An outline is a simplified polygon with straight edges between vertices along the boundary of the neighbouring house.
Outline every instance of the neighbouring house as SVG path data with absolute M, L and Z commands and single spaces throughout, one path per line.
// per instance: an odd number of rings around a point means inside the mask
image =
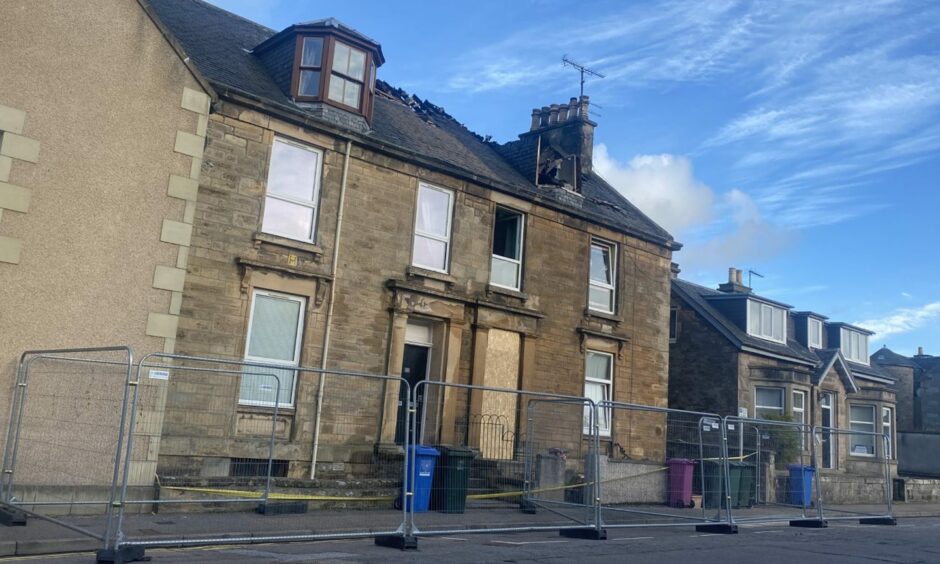
M 137 357 L 153 351 L 173 351 L 198 179 L 212 90 L 161 29 L 144 1 L 92 0 L 78 4 L 11 0 L 0 3 L 0 200 L 0 419 L 0 450 L 5 443 L 18 357 L 27 350 L 127 345 Z M 110 484 L 126 369 L 112 365 L 40 360 L 30 364 L 28 400 L 22 420 L 16 483 L 34 486 L 86 486 L 90 496 L 102 495 L 101 487 Z M 147 380 L 141 387 L 143 424 L 137 428 L 140 452 L 131 468 L 131 484 L 151 484 L 159 445 L 164 382 Z M 126 361 L 126 355 L 101 353 L 98 360 Z
M 940 357 L 925 354 L 921 346 L 916 354 L 908 358 L 884 346 L 871 355 L 871 361 L 896 378 L 897 408 L 897 426 L 899 449 L 898 471 L 900 475 L 940 477 L 940 401 Z
M 423 380 L 539 391 L 660 406 L 666 406 L 671 256 L 681 245 L 598 176 L 592 166 L 593 128 L 587 96 L 534 110 L 531 116 L 519 116 L 520 138 L 502 145 L 473 133 L 439 107 L 377 79 L 385 57 L 379 42 L 334 19 L 319 19 L 272 30 L 197 0 L 150 0 L 160 20 L 219 95 L 211 111 L 195 209 L 175 344 L 180 353 L 270 362 L 282 366 L 280 396 L 254 376 L 207 386 L 198 374 L 174 373 L 170 380 L 159 467 L 205 476 L 237 475 L 237 464 L 267 457 L 266 426 L 276 402 L 279 408 L 274 457 L 279 472 L 286 476 L 351 475 L 378 453 L 400 450 L 403 410 L 397 386 L 369 387 L 357 378 L 329 379 L 291 367 L 305 366 L 404 376 L 413 385 Z M 430 414 L 422 434 L 426 443 L 469 444 L 491 459 L 511 456 L 525 430 L 521 399 L 445 387 L 421 399 L 418 408 Z M 599 422 L 606 450 L 616 444 L 633 459 L 663 459 L 665 422 L 655 414 L 635 414 L 632 420 L 604 410 Z M 488 451 L 466 430 L 484 419 L 501 422 L 499 437 L 508 445 Z M 573 421 L 561 422 L 583 442 L 580 406 Z M 561 436 L 556 447 L 580 448 Z
M 678 278 L 678 268 L 674 270 L 670 324 L 669 407 L 754 418 L 788 419 L 802 424 L 889 434 L 888 453 L 872 435 L 855 435 L 821 431 L 818 466 L 824 480 L 846 483 L 846 488 L 835 488 L 827 496 L 832 502 L 851 489 L 848 477 L 884 475 L 883 458 L 888 457 L 893 472 L 896 468 L 895 377 L 868 359 L 868 341 L 873 332 L 850 324 L 832 321 L 819 313 L 793 310 L 792 306 L 758 295 L 742 283 L 742 271 L 730 268 L 728 281 L 712 289 Z M 809 462 L 808 441 L 802 440 L 805 462 Z M 870 493 L 873 500 L 884 495 L 881 490 Z

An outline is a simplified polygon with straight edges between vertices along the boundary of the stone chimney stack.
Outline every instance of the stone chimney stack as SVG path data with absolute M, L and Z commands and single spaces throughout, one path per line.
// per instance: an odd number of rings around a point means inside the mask
M 743 274 L 742 270 L 731 267 L 728 270 L 728 281 L 718 286 L 719 291 L 727 293 L 741 293 L 746 294 L 751 292 L 751 288 L 743 285 Z
M 579 193 L 581 177 L 592 172 L 593 164 L 593 134 L 596 124 L 589 119 L 589 96 L 582 96 L 578 98 L 570 98 L 566 104 L 554 104 L 532 110 L 530 130 L 519 136 L 521 140 L 540 147 L 538 161 L 538 176 L 540 185 L 562 185 Z
M 917 356 L 924 356 L 924 350 L 922 346 L 918 346 L 917 351 Z

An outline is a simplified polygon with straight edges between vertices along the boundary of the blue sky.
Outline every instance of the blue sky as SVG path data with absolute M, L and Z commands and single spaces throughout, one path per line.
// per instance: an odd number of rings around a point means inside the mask
M 675 257 L 686 278 L 712 287 L 725 279 L 728 266 L 758 271 L 764 278 L 753 278 L 757 293 L 879 332 L 871 340 L 871 352 L 884 344 L 906 355 L 922 344 L 928 353 L 940 354 L 940 58 L 940 3 L 930 1 L 758 2 L 680 0 L 667 2 L 562 2 L 553 0 L 448 2 L 213 0 L 214 4 L 275 29 L 306 20 L 334 16 L 380 42 L 387 57 L 378 77 L 439 105 L 476 132 L 506 142 L 527 129 L 532 108 L 562 102 L 578 93 L 578 75 L 560 64 L 564 54 L 601 72 L 606 78 L 587 82 L 596 121 L 595 166 L 603 176 L 686 245 Z

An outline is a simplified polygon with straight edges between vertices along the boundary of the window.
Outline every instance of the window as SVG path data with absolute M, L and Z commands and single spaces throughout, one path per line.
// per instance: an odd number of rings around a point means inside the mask
M 246 346 L 245 360 L 294 367 L 299 365 L 305 305 L 305 298 L 255 289 L 252 294 L 252 300 Z M 239 400 L 242 404 L 285 407 L 293 405 L 296 374 L 295 370 L 245 366 L 241 379 Z M 274 374 L 277 379 L 267 375 Z
M 669 339 L 670 343 L 674 343 L 677 339 L 678 327 L 678 308 L 674 307 L 670 309 L 669 326 Z
M 586 355 L 585 386 L 584 396 L 597 403 L 610 401 L 612 397 L 613 369 L 613 355 L 589 350 Z M 611 410 L 607 408 L 598 410 L 598 419 L 599 433 L 604 436 L 610 436 L 611 430 Z M 586 405 L 583 417 L 583 433 L 588 434 L 592 433 L 590 409 Z
M 893 412 L 892 408 L 882 407 L 882 433 L 887 436 L 885 457 L 888 459 L 893 459 L 893 446 L 894 438 L 892 430 L 893 430 Z
M 748 333 L 757 337 L 782 343 L 786 343 L 786 312 L 781 308 L 758 302 L 753 300 L 748 300 Z
M 616 246 L 595 240 L 591 242 L 590 262 L 589 309 L 614 314 L 616 301 Z
M 490 284 L 516 290 L 520 290 L 521 282 L 524 218 L 522 214 L 503 208 L 497 207 L 495 215 Z
M 855 362 L 869 365 L 868 350 L 868 336 L 859 332 L 843 328 L 840 333 L 841 339 L 841 350 L 846 359 Z
M 805 407 L 806 393 L 803 391 L 792 391 L 792 413 L 793 421 L 802 425 L 806 425 L 806 411 Z M 803 429 L 800 430 L 800 443 L 801 449 L 805 449 L 805 437 L 806 431 Z
M 875 456 L 875 407 L 868 405 L 854 405 L 850 407 L 850 428 L 852 431 L 868 433 L 871 434 L 851 434 L 851 441 L 850 454 L 861 456 Z
M 768 416 L 779 416 L 783 415 L 784 409 L 784 390 L 779 388 L 766 388 L 758 387 L 755 391 L 755 415 L 757 419 L 762 419 Z
M 315 236 L 322 153 L 315 149 L 282 139 L 275 138 L 272 148 L 262 223 L 263 232 L 312 243 Z
M 822 321 L 814 318 L 808 318 L 808 346 L 811 348 L 822 348 Z
M 418 192 L 413 254 L 413 265 L 441 272 L 447 272 L 449 255 L 453 193 L 447 190 L 421 183 Z
M 329 99 L 357 109 L 359 108 L 366 67 L 366 53 L 338 41 L 335 41 L 334 45 L 332 65 L 328 95 Z
M 834 425 L 833 394 L 828 392 L 822 394 L 820 401 L 821 415 L 821 435 L 823 459 L 822 464 L 823 468 L 834 468 L 835 454 L 835 440 L 834 435 L 831 429 Z
M 323 37 L 305 37 L 302 41 L 302 50 L 300 62 L 298 95 L 302 97 L 320 97 L 321 70 L 323 50 Z

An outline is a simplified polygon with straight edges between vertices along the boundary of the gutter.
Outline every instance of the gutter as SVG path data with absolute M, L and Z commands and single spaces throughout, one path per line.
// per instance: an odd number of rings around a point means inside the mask
M 319 447 L 324 391 L 326 384 L 326 374 L 321 371 L 326 371 L 331 335 L 332 321 L 334 312 L 335 290 L 337 282 L 336 277 L 344 212 L 344 204 L 347 185 L 349 164 L 352 141 L 347 139 L 345 151 L 337 216 L 337 221 L 332 255 L 330 293 L 322 347 L 321 362 L 316 403 L 314 437 L 312 448 L 310 478 L 311 480 L 315 479 Z

